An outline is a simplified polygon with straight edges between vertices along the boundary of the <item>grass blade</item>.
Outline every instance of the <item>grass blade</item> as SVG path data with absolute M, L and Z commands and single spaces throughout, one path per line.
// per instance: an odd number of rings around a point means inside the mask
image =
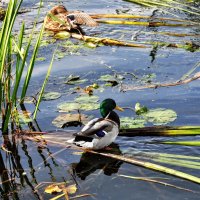
M 176 126 L 172 127 L 168 126 L 155 126 L 153 127 L 136 128 L 132 129 L 122 129 L 121 128 L 119 136 L 126 136 L 130 137 L 137 136 L 187 136 L 200 135 L 200 126 Z
M 168 174 L 174 176 L 184 179 L 200 184 L 200 178 L 183 172 L 166 167 L 159 165 L 153 163 L 147 162 L 142 161 L 131 158 L 129 158 L 119 155 L 117 155 L 109 153 L 104 153 L 92 151 L 87 151 L 89 152 L 107 157 L 113 158 L 119 160 L 132 164 L 140 166 L 153 170 Z
M 142 177 L 136 177 L 120 174 L 118 176 L 131 179 L 144 181 L 160 184 L 166 186 L 172 187 L 178 189 L 190 192 L 194 192 L 194 193 L 196 192 L 189 189 L 178 186 L 171 184 L 161 181 L 155 180 L 150 178 Z
M 40 32 L 35 45 L 33 53 L 31 59 L 28 69 L 28 71 L 26 75 L 22 90 L 21 96 L 21 100 L 23 103 L 23 100 L 25 97 L 27 90 L 29 84 L 33 69 L 36 58 L 40 44 L 43 34 L 44 30 L 44 23 L 43 25 Z
M 54 59 L 56 51 L 55 49 L 53 56 L 52 55 L 52 59 L 49 67 L 44 81 L 41 89 L 39 97 L 37 102 L 33 116 L 33 119 L 36 119 L 37 112 L 42 98 L 42 96 L 44 92 L 45 87 L 47 83 L 48 79 L 50 75 L 53 64 Z
M 200 146 L 200 141 L 166 141 L 162 142 L 157 142 L 161 144 L 173 145 L 177 145 L 192 146 Z

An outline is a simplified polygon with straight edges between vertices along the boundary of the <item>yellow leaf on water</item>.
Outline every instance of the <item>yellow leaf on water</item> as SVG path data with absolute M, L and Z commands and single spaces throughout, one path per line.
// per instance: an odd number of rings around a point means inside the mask
M 50 185 L 45 188 L 45 192 L 50 194 L 57 193 L 58 193 L 62 191 L 62 189 L 60 189 L 58 185 L 54 184 Z
M 76 185 L 74 184 L 72 185 L 71 185 L 66 188 L 68 193 L 71 194 L 72 194 L 76 193 L 77 189 Z
M 82 152 L 74 152 L 71 154 L 76 155 L 82 155 L 84 153 Z

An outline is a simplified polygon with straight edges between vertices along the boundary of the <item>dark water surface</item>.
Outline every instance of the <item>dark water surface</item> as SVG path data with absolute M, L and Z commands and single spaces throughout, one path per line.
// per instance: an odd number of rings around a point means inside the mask
M 78 185 L 78 194 L 83 194 L 88 193 L 95 196 L 83 198 L 87 199 L 110 200 L 108 199 L 144 200 L 148 199 L 157 200 L 198 200 L 200 188 L 197 184 L 136 166 L 112 159 L 90 154 L 75 155 L 73 150 L 65 149 L 59 152 L 64 147 L 57 145 L 48 144 L 48 148 L 41 149 L 37 148 L 38 144 L 30 141 L 25 141 L 19 145 L 18 152 L 20 156 L 20 162 L 30 183 L 29 185 L 26 180 L 23 188 L 20 184 L 17 190 L 19 199 L 36 199 L 39 197 L 33 193 L 30 184 L 34 187 L 41 182 L 57 182 L 70 181 L 70 184 L 76 181 Z M 72 101 L 80 94 L 73 94 L 68 90 L 73 86 L 62 84 L 70 74 L 78 75 L 89 80 L 80 86 L 83 87 L 97 82 L 102 85 L 102 81 L 97 81 L 101 75 L 112 74 L 116 73 L 123 76 L 127 73 L 133 73 L 141 78 L 146 75 L 154 74 L 153 83 L 166 82 L 173 82 L 178 80 L 192 68 L 195 64 L 199 62 L 199 52 L 190 52 L 183 49 L 173 48 L 158 48 L 153 61 L 151 55 L 152 47 L 143 49 L 139 48 L 120 47 L 110 46 L 104 46 L 93 49 L 86 48 L 80 51 L 78 55 L 68 55 L 61 59 L 54 61 L 52 73 L 45 91 L 54 91 L 63 93 L 60 99 L 49 101 L 42 101 L 37 119 L 37 125 L 33 123 L 34 127 L 39 127 L 41 131 L 54 132 L 55 142 L 57 137 L 62 135 L 63 131 L 79 130 L 81 127 L 60 129 L 55 127 L 52 123 L 53 119 L 59 115 L 57 105 L 65 101 Z M 135 103 L 139 102 L 149 108 L 162 108 L 173 109 L 178 115 L 177 119 L 168 125 L 200 125 L 200 105 L 199 101 L 200 91 L 199 80 L 184 85 L 173 87 L 167 87 L 155 89 L 148 89 L 120 92 L 120 87 L 107 87 L 103 92 L 95 91 L 94 93 L 100 97 L 100 101 L 106 98 L 113 98 L 121 107 L 134 107 Z M 200 147 L 175 146 L 170 146 L 158 144 L 150 144 L 149 142 L 158 139 L 170 140 L 172 138 L 142 137 L 118 137 L 116 141 L 116 145 L 115 149 L 122 153 L 134 154 L 144 152 L 155 152 L 177 154 L 192 156 L 199 156 Z M 118 0 L 103 0 L 99 1 L 85 0 L 74 0 L 72 1 L 63 1 L 63 4 L 67 6 L 71 9 L 83 10 L 90 13 L 115 13 L 115 9 L 124 10 L 129 10 L 130 14 L 141 15 L 151 15 L 153 9 L 146 9 L 134 4 Z M 150 27 L 111 25 L 100 24 L 100 26 L 94 29 L 85 28 L 86 33 L 109 37 L 129 41 L 138 31 L 155 32 L 160 31 L 171 32 L 198 33 L 198 30 L 194 28 L 188 28 Z M 36 94 L 39 90 L 48 68 L 53 50 L 56 45 L 52 44 L 42 50 L 39 55 L 46 57 L 45 61 L 37 63 L 33 73 L 33 77 L 29 91 L 29 95 Z M 135 42 L 150 41 L 165 41 L 177 43 L 183 41 L 193 40 L 194 38 L 185 37 L 181 38 L 151 34 L 140 34 Z M 158 177 L 163 178 L 158 180 L 196 191 L 197 193 L 180 190 L 176 188 L 140 180 L 129 179 L 124 177 L 120 177 L 121 174 L 138 177 Z M 200 177 L 199 169 L 194 169 L 159 163 L 166 166 Z M 138 81 L 131 76 L 127 76 L 122 84 L 141 85 Z M 54 198 L 54 196 L 43 193 L 45 184 L 37 190 L 46 199 Z M 44 2 L 44 7 L 42 12 L 43 16 L 49 8 L 56 3 L 50 2 Z M 174 140 L 199 140 L 199 136 L 193 137 L 178 137 Z M 120 117 L 134 116 L 131 110 L 125 112 L 119 113 Z M 24 6 L 30 7 L 38 2 L 36 1 L 24 1 Z M 88 111 L 83 113 L 99 117 L 99 111 Z M 24 14 L 29 19 L 33 18 L 35 11 Z M 27 109 L 33 109 L 32 105 L 27 104 Z M 65 41 L 57 41 L 58 44 Z M 20 183 L 20 177 L 16 180 Z M 196 36 L 195 40 L 199 40 Z

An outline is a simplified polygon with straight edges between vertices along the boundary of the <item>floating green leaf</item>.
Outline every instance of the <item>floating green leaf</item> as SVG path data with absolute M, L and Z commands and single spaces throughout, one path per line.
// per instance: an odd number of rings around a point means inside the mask
M 99 108 L 99 104 L 90 102 L 91 103 L 83 103 L 69 102 L 65 102 L 63 103 L 58 105 L 59 112 L 70 112 L 76 110 L 85 110 L 89 111 L 90 110 L 94 110 Z
M 80 76 L 71 74 L 67 77 L 67 82 L 80 80 Z
M 83 45 L 86 47 L 91 48 L 96 48 L 98 45 L 99 44 L 91 42 L 87 42 Z
M 176 121 L 177 116 L 176 112 L 170 109 L 158 108 L 156 109 L 152 109 L 147 112 L 148 113 L 143 114 L 144 118 L 149 122 L 153 123 L 155 125 L 164 125 L 174 121 L 175 119 Z
M 61 97 L 61 94 L 58 92 L 47 92 L 49 93 L 44 93 L 42 97 L 42 100 L 47 100 L 45 101 L 53 100 L 57 99 Z
M 20 124 L 26 124 L 33 121 L 31 117 L 30 118 L 30 113 L 26 112 L 25 114 L 21 112 L 19 112 L 18 115 L 19 120 Z
M 66 102 L 62 103 L 57 106 L 59 110 L 59 112 L 68 112 L 80 109 L 80 104 L 79 103 L 71 102 Z
M 79 104 L 81 105 L 81 109 L 84 110 L 88 111 L 91 110 L 95 110 L 99 108 L 99 104 L 95 103 L 90 103 L 92 102 L 88 103 Z
M 82 103 L 80 104 L 85 103 L 93 103 L 98 102 L 99 98 L 98 96 L 91 96 L 87 95 L 84 95 L 80 96 L 76 98 L 75 97 L 75 102 Z
M 106 74 L 108 75 L 104 75 L 100 76 L 99 80 L 102 81 L 107 81 L 105 82 L 110 81 L 116 81 L 116 78 L 112 75 Z
M 163 142 L 159 142 L 159 143 L 173 145 L 177 145 L 192 146 L 200 146 L 200 141 L 167 141 Z
M 47 59 L 44 57 L 40 57 L 36 58 L 36 61 L 45 61 Z
M 136 118 L 136 119 L 129 117 L 124 117 L 120 118 L 121 123 L 120 128 L 124 129 L 131 128 L 137 128 L 144 127 L 144 126 L 146 122 L 146 120 L 142 119 L 140 119 Z
M 75 85 L 76 84 L 80 84 L 84 83 L 88 81 L 88 79 L 80 79 L 80 77 L 79 76 L 75 76 L 71 75 L 67 78 L 69 79 L 64 83 L 66 84 Z M 70 77 L 71 76 L 73 77 Z
M 69 36 L 71 36 L 69 32 L 65 31 L 61 31 L 57 33 L 54 37 L 58 39 L 67 39 L 71 37 Z

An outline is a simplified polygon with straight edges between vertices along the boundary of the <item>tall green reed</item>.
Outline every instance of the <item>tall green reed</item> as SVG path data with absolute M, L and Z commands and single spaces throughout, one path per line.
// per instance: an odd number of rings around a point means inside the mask
M 0 33 L 0 88 L 0 106 L 2 118 L 2 134 L 8 134 L 9 122 L 14 128 L 16 112 L 18 104 L 23 103 L 25 98 L 32 74 L 34 68 L 35 62 L 40 45 L 44 30 L 44 25 L 42 26 L 32 52 L 30 56 L 30 48 L 32 44 L 33 38 L 36 22 L 35 22 L 26 47 L 24 51 L 22 51 L 22 47 L 23 41 L 25 37 L 25 25 L 23 22 L 17 38 L 13 36 L 13 26 L 18 12 L 23 0 L 10 0 L 7 9 Z M 25 78 L 23 81 L 22 75 L 26 71 Z M 16 49 L 17 53 L 14 54 L 13 49 Z M 29 62 L 28 53 L 31 58 Z M 20 90 L 20 85 L 22 85 L 22 90 Z M 39 106 L 37 103 L 37 110 Z M 48 74 L 51 72 L 48 70 Z M 34 116 L 36 118 L 36 112 Z M 40 5 L 42 2 L 40 0 Z M 14 83 L 12 87 L 12 82 Z M 18 95 L 20 97 L 18 100 Z M 39 10 L 38 13 L 39 16 Z

